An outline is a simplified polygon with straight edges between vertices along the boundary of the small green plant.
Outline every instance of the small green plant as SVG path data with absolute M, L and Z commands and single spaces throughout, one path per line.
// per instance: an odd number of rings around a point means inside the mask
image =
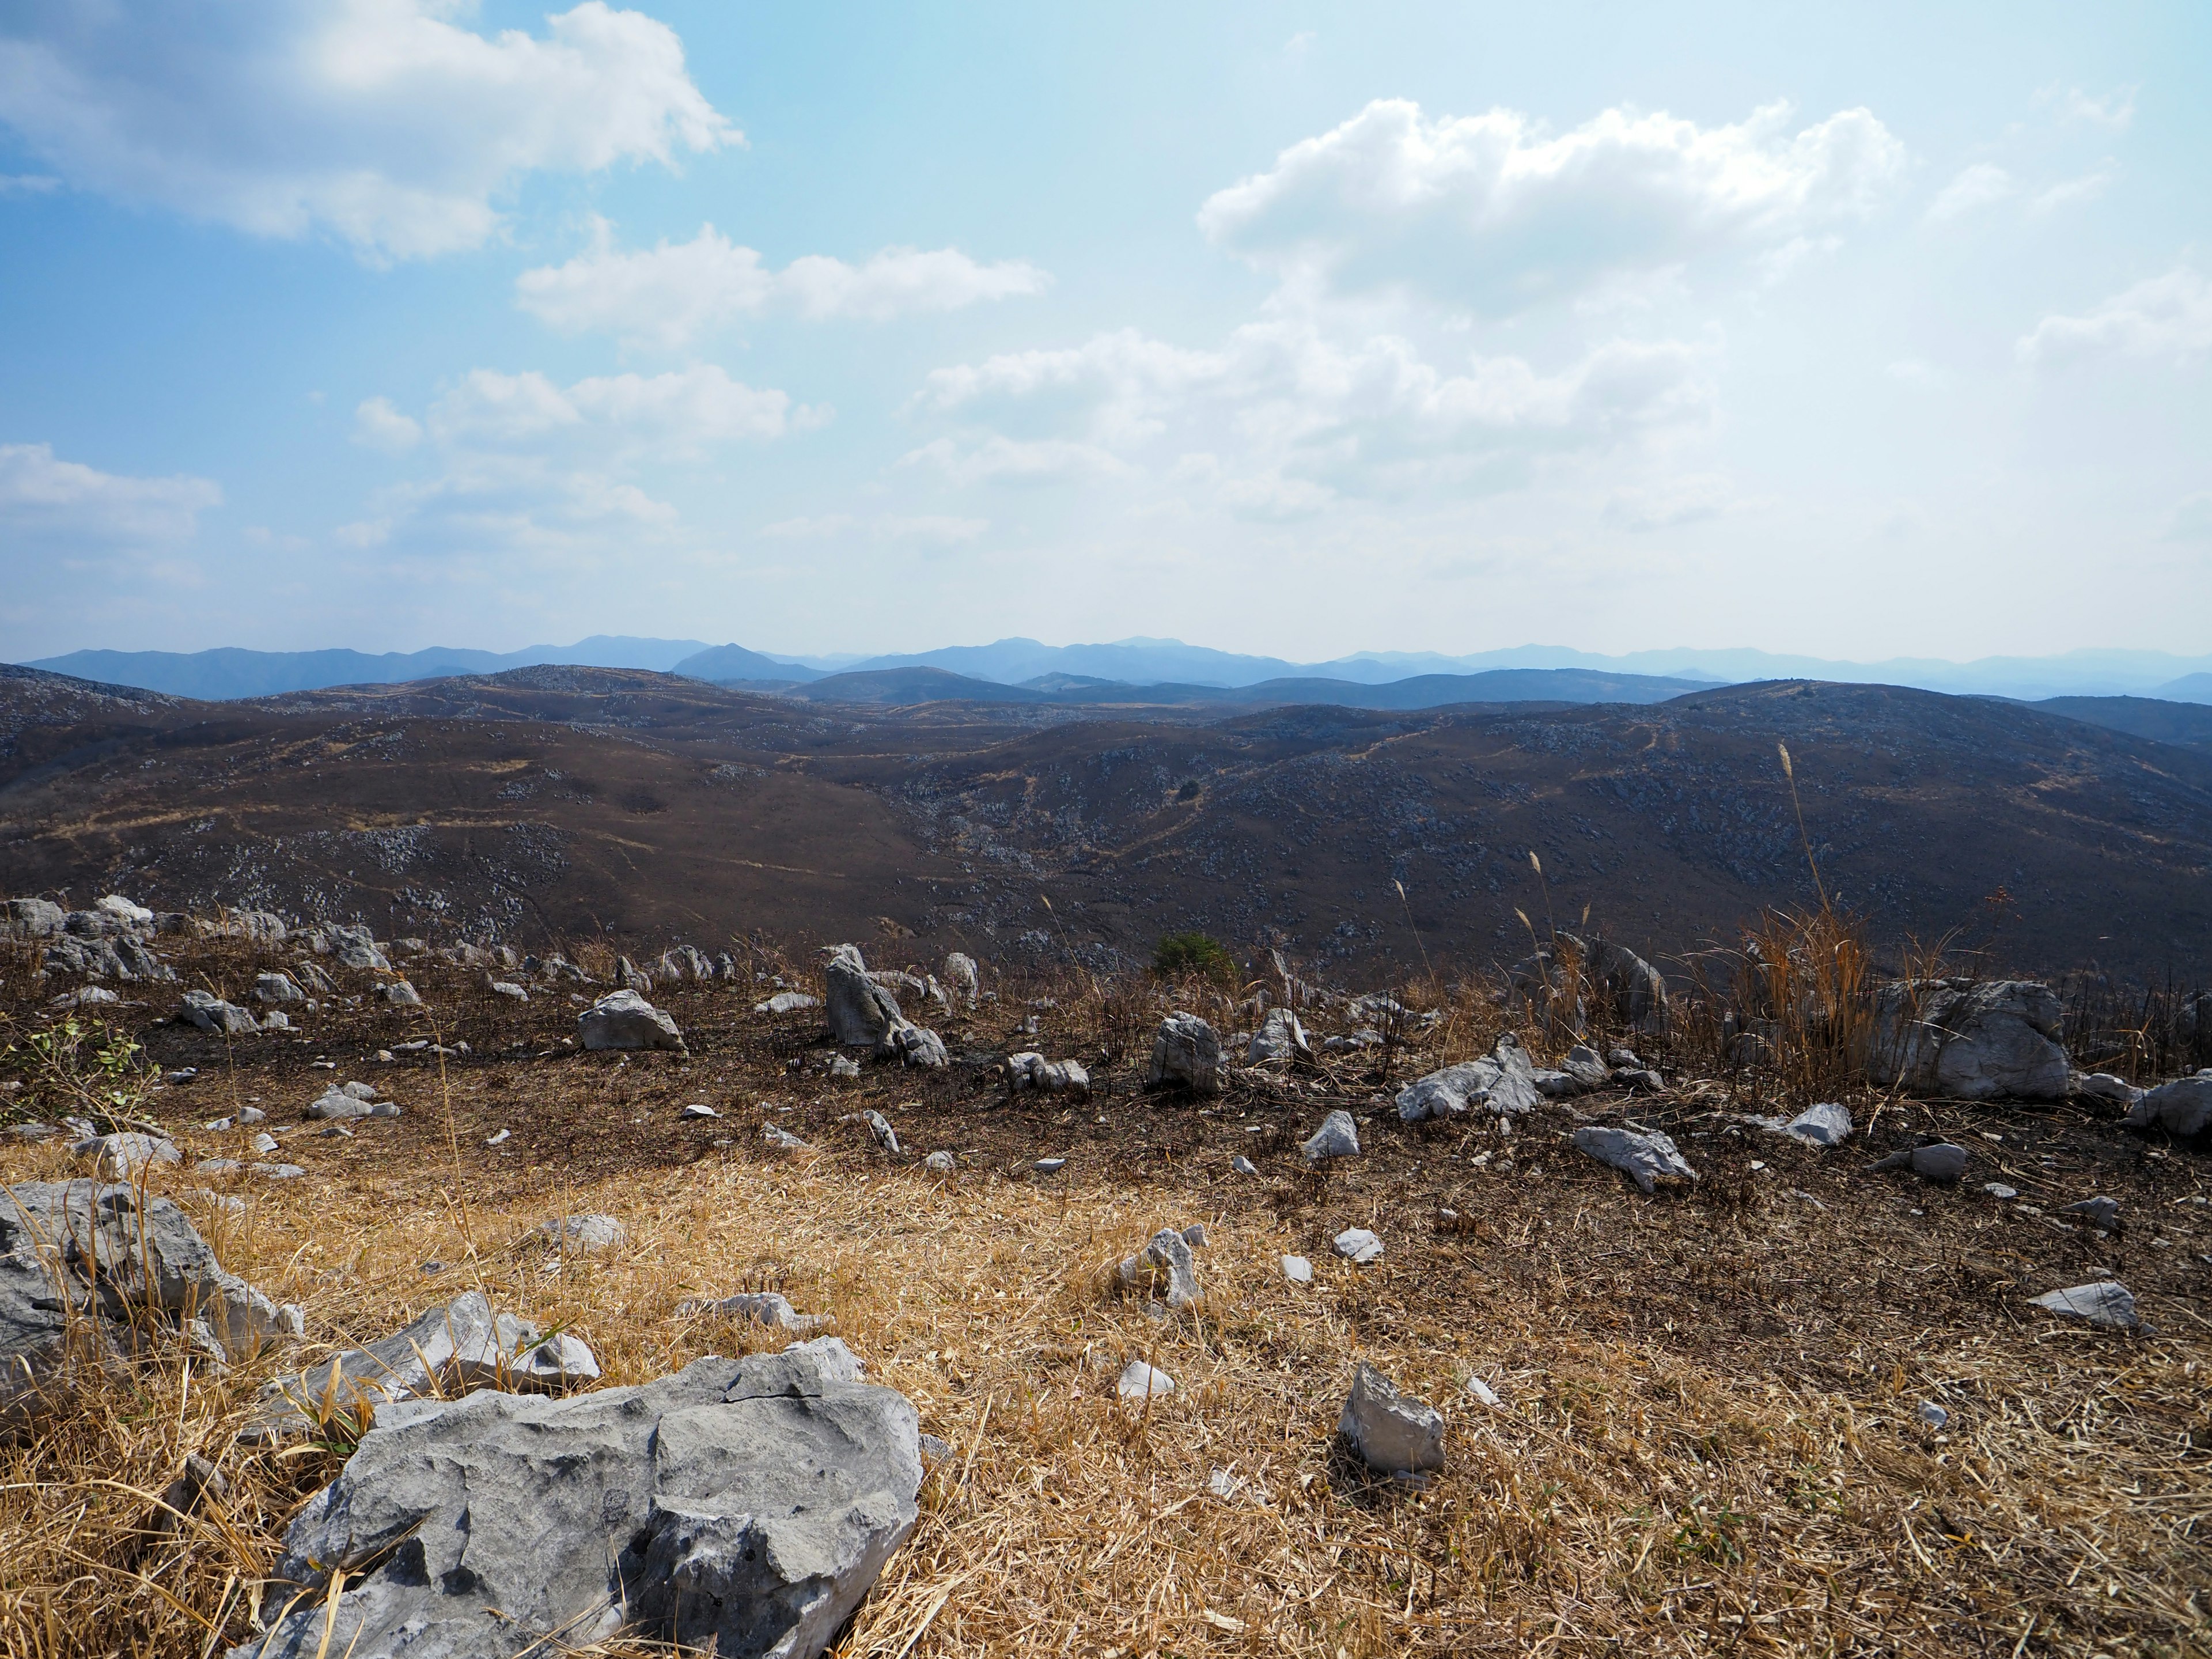
M 1152 963 L 1154 973 L 1169 979 L 1200 978 L 1234 983 L 1237 976 L 1237 965 L 1228 949 L 1208 935 L 1197 931 L 1185 931 L 1164 936 L 1156 946 Z

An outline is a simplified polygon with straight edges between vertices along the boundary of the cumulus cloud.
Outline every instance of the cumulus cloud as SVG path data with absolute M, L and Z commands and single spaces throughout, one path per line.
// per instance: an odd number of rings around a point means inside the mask
M 1503 453 L 1602 447 L 1639 430 L 1702 419 L 1710 397 L 1692 349 L 1677 342 L 1609 341 L 1549 374 L 1518 356 L 1471 355 L 1459 368 L 1437 366 L 1403 337 L 1382 334 L 1352 343 L 1331 337 L 1312 319 L 1285 315 L 1239 328 L 1220 350 L 1188 350 L 1126 329 L 1073 348 L 1009 354 L 933 373 L 908 413 L 957 420 L 966 430 L 931 442 L 906 459 L 933 461 L 961 483 L 1127 468 L 1154 447 L 1183 453 L 1183 478 L 1198 478 L 1187 458 L 1205 453 L 1219 498 L 1236 507 L 1310 512 L 1340 493 L 1390 490 L 1469 471 Z M 1224 435 L 1236 442 L 1227 459 L 1214 454 Z
M 378 396 L 363 400 L 356 410 L 353 441 L 362 446 L 398 454 L 413 447 L 422 437 L 421 423 L 400 412 L 387 398 Z
M 57 459 L 50 444 L 0 445 L 0 528 L 20 550 L 42 544 L 67 549 L 113 551 L 167 547 L 188 540 L 196 532 L 199 514 L 222 504 L 223 492 L 213 481 L 191 477 L 137 477 L 102 472 L 83 464 Z
M 2107 300 L 2084 316 L 2050 315 L 2015 345 L 2021 361 L 2033 363 L 2101 350 L 2142 357 L 2185 357 L 2212 349 L 2212 283 L 2190 267 L 2181 266 L 2166 274 L 2141 282 Z
M 2061 119 L 2086 122 L 2114 130 L 2124 130 L 2132 123 L 2136 88 L 2130 84 L 2100 96 L 2089 95 L 2078 88 L 2049 88 L 2039 94 L 2037 101 L 2055 108 Z
M 569 434 L 652 441 L 684 453 L 719 444 L 777 438 L 793 428 L 819 424 L 827 412 L 804 407 L 795 410 L 784 391 L 749 387 L 715 365 L 704 365 L 649 376 L 633 374 L 584 379 L 563 388 L 537 371 L 512 374 L 486 368 L 471 369 L 429 407 L 427 425 L 431 434 L 443 445 L 480 447 L 542 446 L 544 441 Z
M 757 251 L 733 243 L 708 223 L 689 242 L 660 241 L 653 249 L 621 251 L 602 221 L 590 250 L 562 264 L 526 270 L 516 281 L 517 303 L 542 321 L 565 332 L 603 331 L 672 349 L 734 320 L 782 307 L 810 319 L 846 317 L 880 320 L 903 314 L 945 312 L 981 302 L 1039 293 L 1049 283 L 1047 273 L 1021 260 L 984 264 L 956 249 L 887 248 L 858 266 L 818 254 L 797 258 L 780 272 L 768 269 Z
M 508 29 L 487 37 L 449 21 L 461 9 L 443 0 L 248 0 L 214 6 L 27 0 L 0 23 L 0 118 L 73 185 L 278 238 L 327 231 L 371 258 L 421 258 L 481 245 L 498 227 L 501 195 L 533 171 L 591 173 L 625 161 L 659 161 L 743 141 L 689 78 L 679 38 L 663 22 L 592 0 L 548 18 L 544 35 Z
M 2016 194 L 2019 187 L 2008 170 L 1990 163 L 1975 163 L 1966 167 L 1949 182 L 1929 205 L 1925 217 L 1933 222 L 1949 221 L 2006 199 Z
M 1203 205 L 1198 223 L 1213 242 L 1263 267 L 1311 278 L 1344 292 L 1405 287 L 1498 314 L 1552 295 L 1577 292 L 1624 272 L 1655 270 L 1717 246 L 1777 245 L 1819 227 L 1866 216 L 1892 191 L 1905 169 L 1905 148 L 1865 108 L 1844 111 L 1791 134 L 1787 106 L 1765 106 L 1741 125 L 1710 127 L 1668 116 L 1613 109 L 1557 137 L 1524 115 L 1502 108 L 1475 117 L 1430 118 L 1410 100 L 1376 100 L 1338 128 L 1283 150 L 1271 169 L 1218 192 Z

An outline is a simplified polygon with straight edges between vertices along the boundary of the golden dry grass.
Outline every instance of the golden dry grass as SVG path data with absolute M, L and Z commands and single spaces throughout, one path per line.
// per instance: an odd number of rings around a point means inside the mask
M 838 1650 L 847 1656 L 1063 1653 L 2173 1653 L 2204 1650 L 2206 1445 L 2194 1441 L 2212 1346 L 2184 1333 L 2140 1343 L 2063 1330 L 1930 1334 L 1850 1392 L 1791 1384 L 1721 1342 L 1703 1359 L 1674 1340 L 1612 1334 L 1566 1281 L 1389 1261 L 1366 1271 L 1319 1258 L 1310 1289 L 1283 1281 L 1279 1255 L 1311 1247 L 1307 1226 L 1251 1208 L 1206 1217 L 1186 1189 L 1100 1184 L 1069 1191 L 995 1176 L 936 1181 L 839 1146 L 775 1164 L 732 1156 L 654 1179 L 455 1206 L 440 1170 L 421 1167 L 350 1192 L 300 1182 L 259 1190 L 243 1221 L 190 1205 L 230 1266 L 304 1306 L 322 1341 L 372 1337 L 473 1281 L 501 1304 L 587 1338 L 613 1383 L 650 1379 L 705 1352 L 781 1344 L 767 1332 L 678 1316 L 684 1297 L 772 1283 L 836 1328 L 954 1448 L 925 1486 L 923 1519 Z M 172 1356 L 0 1462 L 0 1650 L 22 1655 L 198 1652 L 250 1636 L 256 1585 L 287 1513 L 337 1466 L 332 1451 L 250 1452 L 230 1443 L 257 1374 L 210 1379 Z M 1364 1357 L 1448 1414 L 1450 1466 L 1425 1493 L 1373 1483 L 1332 1456 L 1331 1430 L 1352 1364 Z M 1164 1222 L 1209 1221 L 1202 1316 L 1167 1327 L 1107 1293 L 1108 1267 Z M 143 1560 L 128 1540 L 189 1450 L 217 1460 L 231 1495 Z M 538 1220 L 585 1208 L 619 1214 L 632 1243 L 604 1256 L 553 1255 L 532 1240 Z M 1150 1357 L 1182 1385 L 1144 1410 L 1115 1398 L 1114 1377 L 1131 1355 Z M 1953 1431 L 1938 1436 L 1910 1415 L 1923 1397 L 1952 1407 Z M 53 1152 L 7 1154 L 8 1179 L 52 1170 Z M 1474 1374 L 1504 1396 L 1492 1409 L 1466 1394 Z

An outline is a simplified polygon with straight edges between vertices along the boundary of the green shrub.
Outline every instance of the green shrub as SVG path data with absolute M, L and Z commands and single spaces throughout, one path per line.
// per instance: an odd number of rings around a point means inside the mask
M 1167 935 L 1157 944 L 1153 959 L 1153 971 L 1163 977 L 1176 979 L 1198 977 L 1234 982 L 1237 969 L 1233 957 L 1224 945 L 1202 932 L 1188 931 Z

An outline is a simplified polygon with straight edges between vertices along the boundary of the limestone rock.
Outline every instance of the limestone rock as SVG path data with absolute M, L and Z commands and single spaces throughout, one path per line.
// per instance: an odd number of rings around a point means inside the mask
M 1330 1112 L 1316 1132 L 1302 1144 L 1301 1151 L 1308 1163 L 1316 1164 L 1333 1158 L 1359 1156 L 1360 1152 L 1356 1123 L 1349 1112 L 1340 1109 Z
M 1280 1259 L 1281 1272 L 1288 1282 L 1297 1285 L 1311 1284 L 1313 1278 L 1313 1269 L 1310 1262 L 1306 1257 L 1285 1254 Z
M 1395 1101 L 1401 1121 L 1411 1122 L 1426 1118 L 1459 1115 L 1478 1107 L 1502 1116 L 1517 1115 L 1537 1108 L 1543 1097 L 1535 1080 L 1534 1066 L 1516 1037 L 1510 1032 L 1500 1036 L 1491 1056 L 1449 1066 L 1426 1075 L 1401 1089 Z
M 1826 1148 L 1842 1144 L 1850 1134 L 1854 1124 L 1848 1109 L 1837 1103 L 1818 1103 L 1790 1119 L 1753 1116 L 1747 1121 L 1771 1132 L 1799 1140 L 1806 1145 Z
M 66 914 L 59 905 L 38 898 L 21 898 L 0 902 L 0 939 L 27 943 L 47 939 L 62 932 Z
M 567 1216 L 540 1224 L 538 1232 L 556 1246 L 592 1251 L 617 1248 L 629 1242 L 626 1227 L 617 1218 L 602 1213 L 586 1212 Z
M 1941 1184 L 1954 1183 L 1963 1176 L 1972 1159 L 1966 1149 L 1952 1143 L 1939 1142 L 1901 1149 L 1867 1167 L 1869 1174 L 1904 1169 L 1924 1179 Z
M 954 951 L 946 955 L 939 972 L 939 979 L 950 988 L 962 1006 L 971 1008 L 976 1005 L 979 993 L 979 979 L 977 966 L 973 958 L 963 952 Z
M 73 1144 L 71 1152 L 79 1161 L 93 1163 L 102 1181 L 128 1181 L 140 1170 L 154 1165 L 181 1164 L 182 1155 L 173 1141 L 166 1138 L 134 1131 L 85 1138 Z
M 2033 1304 L 2063 1316 L 2079 1318 L 2100 1328 L 2132 1330 L 2141 1324 L 2135 1297 L 2125 1285 L 2116 1280 L 2104 1280 L 2051 1291 L 2032 1299 Z
M 1356 1228 L 1346 1230 L 1336 1236 L 1331 1243 L 1337 1253 L 1358 1265 L 1367 1265 L 1382 1257 L 1384 1253 L 1383 1243 L 1370 1230 Z
M 580 1356 L 564 1352 L 527 1359 L 544 1341 L 537 1325 L 493 1309 L 482 1291 L 471 1291 L 428 1311 L 398 1331 L 269 1382 L 251 1422 L 255 1437 L 274 1439 L 307 1432 L 326 1409 L 346 1413 L 423 1395 L 504 1386 L 526 1380 L 557 1384 L 597 1376 L 597 1364 L 580 1342 Z
M 307 1000 L 305 992 L 291 975 L 283 971 L 264 972 L 257 975 L 254 994 L 257 1000 L 267 1006 L 293 1006 L 304 1003 Z
M 777 993 L 753 1006 L 755 1014 L 778 1016 L 822 1006 L 822 999 L 793 990 Z
M 1087 1094 L 1090 1080 L 1087 1069 L 1076 1060 L 1048 1062 L 1042 1054 L 1027 1051 L 1011 1054 L 1006 1061 L 1010 1080 L 1016 1090 L 1031 1089 L 1047 1092 L 1070 1092 L 1079 1096 Z
M 195 988 L 184 993 L 177 1017 L 179 1022 L 191 1024 L 201 1030 L 227 1035 L 249 1034 L 260 1029 L 252 1012 L 218 998 L 205 990 Z
M 385 1407 L 336 1481 L 310 1500 L 289 1531 L 268 1605 L 287 1607 L 295 1584 L 306 1591 L 270 1635 L 232 1650 L 232 1659 L 306 1659 L 320 1652 L 497 1659 L 557 1646 L 586 1646 L 626 1633 L 722 1655 L 815 1659 L 850 1614 L 914 1524 L 922 1470 L 915 1407 L 893 1390 L 859 1382 L 851 1354 L 833 1337 L 738 1360 L 708 1357 L 655 1382 L 559 1399 L 483 1391 L 457 1401 L 404 1401 Z M 348 1583 L 332 1613 L 325 1605 L 328 1573 L 343 1566 L 364 1575 Z
M 877 1048 L 902 1018 L 896 997 L 870 975 L 858 946 L 846 943 L 830 953 L 824 967 L 827 1017 L 832 1036 L 841 1046 Z
M 1307 1035 L 1292 1009 L 1279 1006 L 1269 1010 L 1250 1041 L 1246 1063 L 1255 1065 L 1270 1061 L 1288 1062 L 1311 1058 L 1311 1051 Z
M 787 1298 L 777 1292 L 748 1292 L 716 1299 L 690 1299 L 679 1304 L 676 1311 L 682 1317 L 711 1316 L 769 1326 L 807 1336 L 831 1322 L 826 1316 L 799 1314 Z
M 1891 981 L 1878 988 L 1869 1071 L 1873 1082 L 1940 1098 L 2062 1100 L 2071 1091 L 2072 1071 L 2060 1042 L 2061 1001 L 2049 986 L 2036 981 L 1954 979 Z
M 2126 1127 L 2137 1130 L 2160 1129 L 2179 1139 L 2203 1135 L 2212 1127 L 2212 1073 L 2202 1073 L 2172 1081 L 2147 1091 L 2129 1112 L 2124 1121 Z
M 1639 1132 L 1617 1127 L 1589 1126 L 1576 1130 L 1572 1145 L 1589 1157 L 1629 1175 L 1645 1194 L 1654 1194 L 1658 1180 L 1697 1180 L 1696 1173 L 1682 1157 L 1669 1136 L 1659 1132 Z
M 1424 1475 L 1443 1467 L 1444 1423 L 1441 1413 L 1427 1402 L 1401 1395 L 1382 1373 L 1369 1363 L 1360 1363 L 1340 1418 L 1338 1432 L 1368 1466 L 1385 1474 Z
M 625 988 L 609 993 L 579 1016 L 579 1041 L 586 1050 L 655 1050 L 685 1051 L 684 1039 L 672 1016 L 654 1007 L 635 990 Z
M 167 1198 L 143 1197 L 132 1186 L 82 1180 L 60 1183 L 24 1182 L 0 1193 L 0 1431 L 21 1426 L 37 1407 L 36 1386 L 66 1361 L 67 1331 L 72 1310 L 96 1351 L 132 1342 L 149 1313 L 179 1328 L 196 1320 L 221 1358 L 245 1358 L 264 1344 L 297 1338 L 301 1329 L 299 1309 L 277 1306 L 250 1284 L 225 1270 L 178 1206 Z
M 2070 1204 L 2063 1207 L 2062 1213 L 2080 1217 L 2089 1224 L 2103 1231 L 2112 1231 L 2118 1224 L 2120 1206 L 2117 1200 L 2108 1196 L 2100 1195 Z
M 1174 1228 L 1162 1228 L 1154 1235 L 1140 1254 L 1123 1259 L 1118 1274 L 1125 1291 L 1158 1295 L 1170 1309 L 1180 1311 L 1195 1305 L 1201 1297 L 1188 1240 Z
M 1141 1401 L 1173 1394 L 1177 1385 L 1168 1374 L 1153 1367 L 1142 1359 L 1132 1358 L 1117 1379 L 1116 1390 L 1121 1399 Z
M 953 1152 L 939 1150 L 927 1154 L 923 1161 L 925 1168 L 933 1173 L 949 1175 L 954 1173 L 957 1168 L 957 1160 Z
M 1220 1042 L 1212 1027 L 1197 1015 L 1176 1011 L 1162 1022 L 1156 1036 L 1146 1079 L 1147 1086 L 1180 1085 L 1204 1096 L 1220 1092 Z
M 360 971 L 390 972 L 392 963 L 365 926 L 331 926 L 327 931 L 336 959 L 342 967 Z

